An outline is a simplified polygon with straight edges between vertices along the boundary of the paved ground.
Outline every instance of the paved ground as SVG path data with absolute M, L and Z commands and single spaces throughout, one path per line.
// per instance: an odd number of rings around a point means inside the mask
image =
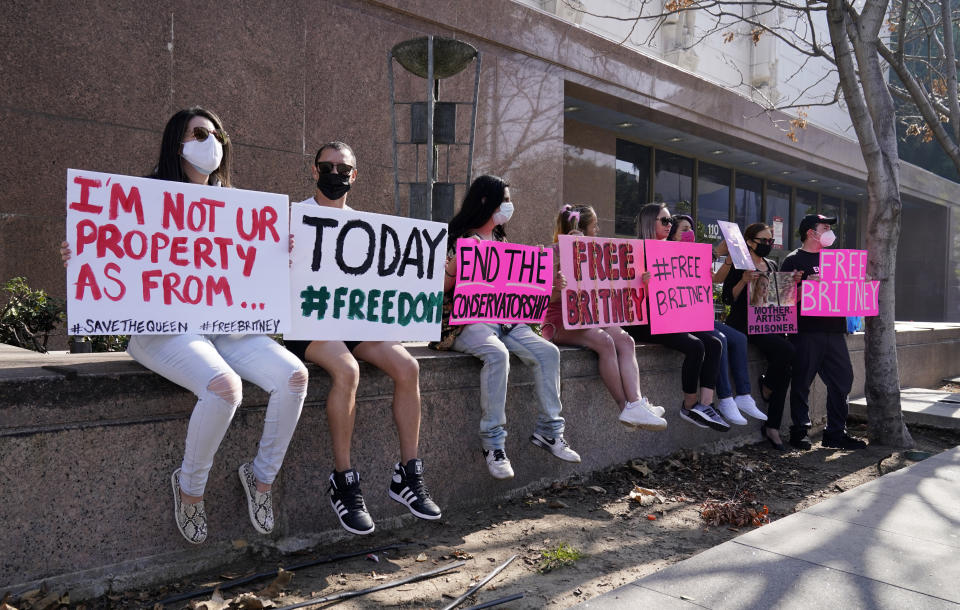
M 960 455 L 958 447 L 831 498 L 805 510 L 762 527 L 587 602 L 580 607 L 609 609 L 644 608 L 865 608 L 960 608 Z

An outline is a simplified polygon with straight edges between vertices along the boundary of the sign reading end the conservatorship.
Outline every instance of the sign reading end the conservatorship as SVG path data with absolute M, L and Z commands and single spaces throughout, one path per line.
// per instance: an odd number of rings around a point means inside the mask
M 204 334 L 275 333 L 284 331 L 289 318 L 287 196 L 267 193 L 70 169 L 67 175 L 67 237 L 72 254 L 67 266 L 68 332 L 73 335 L 200 333 Z
M 448 228 L 442 223 L 305 204 L 292 204 L 291 209 L 291 228 L 295 241 L 291 261 L 291 328 L 283 337 L 297 340 L 426 341 L 439 339 L 443 302 L 443 281 Z

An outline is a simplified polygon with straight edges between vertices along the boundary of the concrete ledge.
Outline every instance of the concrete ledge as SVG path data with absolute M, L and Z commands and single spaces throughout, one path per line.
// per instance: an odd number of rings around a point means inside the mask
M 901 408 L 905 423 L 956 430 L 960 429 L 960 394 L 919 388 L 906 388 L 901 391 Z M 850 417 L 865 421 L 868 415 L 865 397 L 850 401 Z
M 269 538 L 256 535 L 249 524 L 236 472 L 237 465 L 255 455 L 267 397 L 260 389 L 245 383 L 244 401 L 217 454 L 206 495 L 210 537 L 201 548 L 183 542 L 171 522 L 169 476 L 181 461 L 186 424 L 196 400 L 192 394 L 135 364 L 126 354 L 63 355 L 4 351 L 0 351 L 0 483 L 7 500 L 0 504 L 0 522 L 13 533 L 0 547 L 0 589 L 20 592 L 43 582 L 70 589 L 75 598 L 152 582 L 228 561 L 251 544 L 293 549 L 344 536 L 325 497 L 332 460 L 323 405 L 330 385 L 326 374 L 312 366 L 307 403 L 276 487 L 277 529 Z M 658 346 L 640 345 L 637 350 L 643 393 L 667 408 L 668 429 L 662 433 L 629 431 L 616 422 L 616 408 L 597 375 L 596 358 L 592 351 L 562 349 L 562 392 L 568 439 L 584 458 L 580 465 L 567 464 L 528 444 L 536 415 L 533 373 L 514 358 L 510 378 L 507 449 L 518 476 L 510 482 L 495 481 L 487 474 L 477 439 L 480 361 L 466 355 L 411 348 L 420 363 L 422 403 L 421 454 L 426 464 L 426 481 L 446 513 L 507 496 L 579 472 L 591 472 L 635 457 L 665 454 L 684 447 L 723 448 L 754 441 L 758 432 L 753 424 L 722 434 L 688 425 L 678 418 L 681 355 Z M 352 464 L 362 473 L 367 504 L 380 529 L 398 526 L 407 510 L 386 496 L 392 464 L 400 458 L 391 416 L 392 381 L 368 364 L 362 364 Z M 957 374 L 960 361 L 960 325 L 941 325 L 928 329 L 909 327 L 898 335 L 902 385 L 922 385 Z M 848 338 L 857 378 L 854 393 L 862 392 L 863 340 L 857 335 Z M 825 392 L 818 380 L 812 394 L 813 420 L 823 422 Z M 751 352 L 751 379 L 756 379 L 762 366 L 759 352 Z

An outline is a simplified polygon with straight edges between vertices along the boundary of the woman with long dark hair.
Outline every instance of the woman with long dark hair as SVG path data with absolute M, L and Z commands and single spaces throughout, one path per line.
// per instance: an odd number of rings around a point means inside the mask
M 624 328 L 638 342 L 660 344 L 685 354 L 681 372 L 683 397 L 680 412 L 681 418 L 699 427 L 725 431 L 729 430 L 729 425 L 711 406 L 715 390 L 720 363 L 722 344 L 720 339 L 709 334 L 699 336 L 689 333 L 651 334 L 649 324 L 630 326 Z M 666 205 L 661 203 L 649 203 L 642 207 L 638 217 L 638 238 L 651 240 L 666 240 L 675 221 Z M 649 278 L 649 271 L 643 275 L 646 282 Z
M 514 354 L 535 371 L 539 411 L 536 427 L 529 441 L 560 459 L 569 462 L 581 462 L 580 457 L 564 440 L 564 420 L 560 415 L 560 358 L 558 348 L 538 335 L 526 324 L 497 324 L 477 323 L 453 326 L 449 324 L 451 296 L 456 283 L 456 245 L 459 238 L 506 241 L 506 233 L 503 226 L 512 216 L 514 208 L 507 183 L 497 176 L 483 175 L 473 181 L 458 212 L 449 224 L 443 325 L 440 342 L 432 346 L 438 349 L 451 349 L 473 355 L 483 362 L 480 381 L 480 397 L 481 417 L 479 433 L 483 452 L 489 471 L 495 479 L 509 479 L 515 474 L 505 452 L 506 430 L 505 408 L 510 354 Z
M 246 497 L 248 514 L 255 529 L 263 535 L 273 530 L 274 522 L 271 487 L 280 468 L 300 415 L 307 388 L 307 370 L 300 361 L 271 338 L 261 335 L 134 335 L 129 342 L 128 353 L 141 364 L 194 393 L 198 399 L 188 423 L 183 461 L 171 476 L 175 520 L 178 530 L 191 543 L 200 544 L 208 537 L 203 495 L 215 454 L 241 401 L 243 378 L 251 381 L 270 393 L 263 430 L 255 460 L 239 465 L 239 478 Z M 229 187 L 232 145 L 217 115 L 199 106 L 178 111 L 167 123 L 162 138 L 159 160 L 150 177 L 157 179 L 206 185 Z M 65 262 L 70 256 L 69 243 L 63 242 L 61 251 Z

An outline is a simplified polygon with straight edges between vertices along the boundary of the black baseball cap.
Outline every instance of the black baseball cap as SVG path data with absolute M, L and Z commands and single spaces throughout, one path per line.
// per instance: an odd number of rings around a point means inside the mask
M 818 224 L 823 224 L 834 225 L 837 221 L 837 217 L 828 217 L 818 214 L 807 214 L 800 222 L 798 231 L 801 241 L 803 240 L 807 231 L 811 229 L 815 229 Z

